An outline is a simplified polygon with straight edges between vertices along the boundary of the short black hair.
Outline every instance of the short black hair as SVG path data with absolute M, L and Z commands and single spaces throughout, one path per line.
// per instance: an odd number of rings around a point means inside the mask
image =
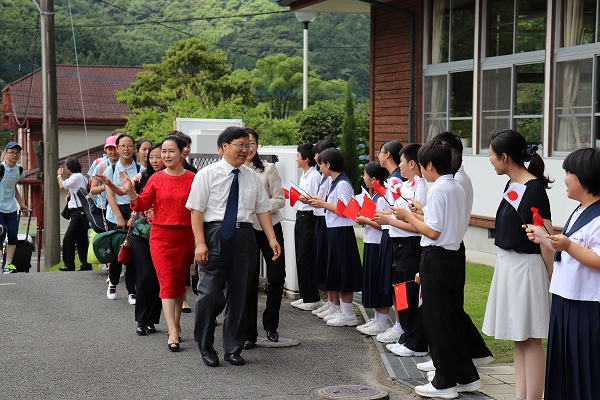
M 425 168 L 431 163 L 439 175 L 452 174 L 451 161 L 452 155 L 452 148 L 449 143 L 440 140 L 432 139 L 423 145 L 418 152 L 418 160 L 422 167 Z
M 400 156 L 404 155 L 405 160 L 408 162 L 413 161 L 419 165 L 418 158 L 418 154 L 420 147 L 421 149 L 421 144 L 417 143 L 413 143 L 403 147 L 399 152 Z
M 240 127 L 230 126 L 225 129 L 219 136 L 217 140 L 217 147 L 222 148 L 222 143 L 230 143 L 234 140 L 241 138 L 245 138 L 249 137 L 249 133 L 245 129 Z
M 319 154 L 320 153 L 326 149 L 330 148 L 334 148 L 336 147 L 334 143 L 329 139 L 324 139 L 320 141 L 314 146 L 313 150 L 315 154 Z
M 139 140 L 136 145 L 136 149 L 139 151 L 142 145 L 147 142 L 152 146 L 153 142 L 148 139 L 143 138 Z
M 379 161 L 371 161 L 365 165 L 364 170 L 367 175 L 378 180 L 382 183 L 387 179 L 389 175 L 389 171 L 381 166 Z
M 400 163 L 400 151 L 403 147 L 402 143 L 396 140 L 392 140 L 385 143 L 380 147 L 382 148 L 385 153 L 390 152 L 390 154 L 395 163 L 398 164 Z
M 125 138 L 129 138 L 131 139 L 133 143 L 135 143 L 135 139 L 130 135 L 126 134 L 121 134 L 117 137 L 116 141 L 117 147 L 121 139 Z
M 594 196 L 600 195 L 600 150 L 597 148 L 584 148 L 572 152 L 563 160 L 562 168 L 568 173 L 576 175 L 582 187 Z
M 452 174 L 454 174 L 459 170 L 462 163 L 463 146 L 459 136 L 454 133 L 450 131 L 445 131 L 436 135 L 433 139 L 442 140 L 440 141 L 447 142 L 452 148 Z
M 343 172 L 344 162 L 343 156 L 340 151 L 335 148 L 328 148 L 319 153 L 319 163 L 322 164 L 330 163 L 330 169 L 335 172 Z
M 66 168 L 72 172 L 73 173 L 80 173 L 81 171 L 81 165 L 77 159 L 75 158 L 67 158 L 66 162 L 65 163 Z
M 301 144 L 297 147 L 297 151 L 300 155 L 303 160 L 308 160 L 311 167 L 316 165 L 316 161 L 314 159 L 315 154 L 314 152 L 314 148 L 315 146 L 311 143 L 303 143 L 305 144 Z

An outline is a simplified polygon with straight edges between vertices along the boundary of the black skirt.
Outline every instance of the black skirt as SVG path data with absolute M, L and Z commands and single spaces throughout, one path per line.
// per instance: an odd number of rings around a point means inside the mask
M 327 272 L 325 284 L 326 291 L 353 292 L 362 291 L 362 268 L 360 262 L 360 258 L 353 227 L 348 226 L 346 227 L 339 227 L 327 228 Z
M 363 281 L 362 302 L 364 307 L 369 308 L 380 308 L 389 307 L 393 304 L 391 294 L 383 294 L 379 289 L 379 278 L 378 274 L 379 270 L 379 262 L 380 244 L 368 243 L 364 243 L 363 260 Z
M 316 216 L 314 240 L 314 260 L 311 278 L 312 282 L 316 284 L 324 284 L 325 282 L 327 271 L 327 253 L 326 224 L 324 216 Z

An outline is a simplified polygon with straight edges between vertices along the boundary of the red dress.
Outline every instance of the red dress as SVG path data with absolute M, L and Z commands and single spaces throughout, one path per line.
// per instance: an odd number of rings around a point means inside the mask
M 138 197 L 136 205 L 130 207 L 136 211 L 144 211 L 154 206 L 154 216 L 149 240 L 151 255 L 157 274 L 160 286 L 160 299 L 176 299 L 185 293 L 185 284 L 194 255 L 194 238 L 191 226 L 191 211 L 185 208 L 195 174 L 186 170 L 184 174 L 177 176 L 168 175 L 164 170 L 152 174 L 143 191 Z

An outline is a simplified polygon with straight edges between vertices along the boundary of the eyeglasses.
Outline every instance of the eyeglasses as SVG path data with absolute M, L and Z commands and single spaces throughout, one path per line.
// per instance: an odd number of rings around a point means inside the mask
M 136 146 L 132 145 L 119 145 L 119 148 L 124 150 L 131 149 L 132 149 Z
M 251 145 L 247 145 L 232 143 L 226 143 L 228 144 L 236 146 L 241 148 L 242 149 L 246 149 L 251 152 L 254 147 Z
M 7 155 L 8 154 L 12 156 L 20 156 L 21 154 L 20 150 L 19 152 L 13 152 L 7 151 Z

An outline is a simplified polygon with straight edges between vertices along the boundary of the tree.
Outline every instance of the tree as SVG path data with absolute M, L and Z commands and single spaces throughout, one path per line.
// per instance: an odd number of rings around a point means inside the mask
M 355 191 L 360 190 L 357 147 L 356 122 L 354 115 L 354 101 L 352 91 L 352 83 L 350 82 L 347 86 L 346 93 L 345 110 L 345 114 L 343 119 L 341 143 L 340 149 L 345 161 L 344 165 L 345 173 L 353 184 Z

